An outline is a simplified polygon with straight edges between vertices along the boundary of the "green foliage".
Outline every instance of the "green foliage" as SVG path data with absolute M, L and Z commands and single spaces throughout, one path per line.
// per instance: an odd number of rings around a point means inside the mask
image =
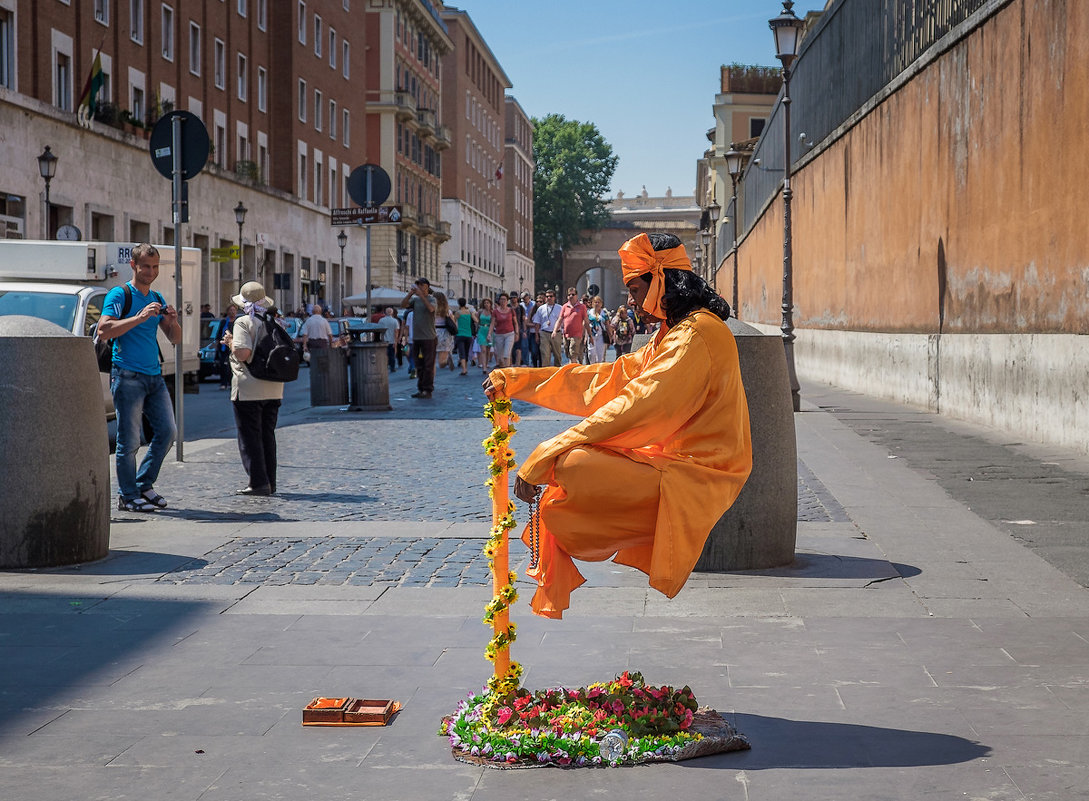
M 557 250 L 586 241 L 585 233 L 600 230 L 608 220 L 607 202 L 610 185 L 618 160 L 594 124 L 570 120 L 559 114 L 552 114 L 540 119 L 534 118 L 534 156 L 536 165 L 534 177 L 534 252 L 539 286 L 557 284 L 560 278 Z

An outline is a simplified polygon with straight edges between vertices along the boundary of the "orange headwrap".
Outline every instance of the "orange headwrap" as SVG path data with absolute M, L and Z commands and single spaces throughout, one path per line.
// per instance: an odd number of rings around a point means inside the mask
M 649 273 L 651 277 L 649 291 L 643 303 L 644 310 L 658 319 L 666 320 L 666 313 L 661 304 L 664 291 L 664 269 L 673 269 L 691 271 L 692 267 L 683 245 L 663 250 L 654 250 L 647 234 L 642 233 L 624 243 L 618 251 L 621 261 L 623 279 L 625 283 Z

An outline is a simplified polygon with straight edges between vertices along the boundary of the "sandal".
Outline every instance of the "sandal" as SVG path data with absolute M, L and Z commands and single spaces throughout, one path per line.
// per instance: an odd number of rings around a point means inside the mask
M 159 495 L 153 489 L 149 489 L 142 492 L 142 497 L 149 503 L 160 509 L 164 509 L 168 506 L 166 499 Z
M 157 512 L 159 508 L 142 497 L 130 500 L 125 500 L 122 496 L 118 496 L 118 510 L 123 511 L 149 513 Z

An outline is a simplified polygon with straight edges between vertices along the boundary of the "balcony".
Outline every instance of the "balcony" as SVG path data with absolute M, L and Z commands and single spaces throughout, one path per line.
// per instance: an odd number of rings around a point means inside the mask
M 447 242 L 451 237 L 451 225 L 448 221 L 438 220 L 436 224 L 436 237 L 440 242 Z
M 418 133 L 421 138 L 426 140 L 435 134 L 436 124 L 435 111 L 428 109 L 419 109 L 416 113 L 418 129 Z
M 234 170 L 237 177 L 249 179 L 260 184 L 260 175 L 257 163 L 250 160 L 236 160 Z
M 429 213 L 420 214 L 419 227 L 424 230 L 425 233 L 434 230 L 436 227 L 436 220 L 435 216 Z
M 397 118 L 401 120 L 412 120 L 416 118 L 416 101 L 412 94 L 402 91 L 385 91 L 369 94 L 366 109 L 367 113 L 395 113 Z
M 435 139 L 434 146 L 437 151 L 442 151 L 447 149 L 453 145 L 449 127 L 441 124 L 436 126 L 434 136 Z

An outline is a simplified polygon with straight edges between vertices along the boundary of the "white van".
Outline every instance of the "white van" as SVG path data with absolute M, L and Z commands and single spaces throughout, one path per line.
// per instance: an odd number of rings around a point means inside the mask
M 129 261 L 134 243 L 64 242 L 25 240 L 0 240 L 0 315 L 24 315 L 48 320 L 77 335 L 90 336 L 93 326 L 99 321 L 107 291 L 131 279 L 132 273 Z M 200 283 L 201 251 L 195 248 L 182 248 L 182 301 L 178 309 L 183 335 L 181 346 L 183 372 L 195 387 L 199 369 L 200 307 Z M 174 246 L 156 245 L 160 255 L 160 274 L 153 286 L 170 305 L 175 305 Z M 163 358 L 163 376 L 173 377 L 175 372 L 174 348 L 159 330 L 159 343 Z M 102 374 L 103 396 L 107 419 L 115 418 L 107 374 Z M 168 378 L 168 387 L 174 382 Z

